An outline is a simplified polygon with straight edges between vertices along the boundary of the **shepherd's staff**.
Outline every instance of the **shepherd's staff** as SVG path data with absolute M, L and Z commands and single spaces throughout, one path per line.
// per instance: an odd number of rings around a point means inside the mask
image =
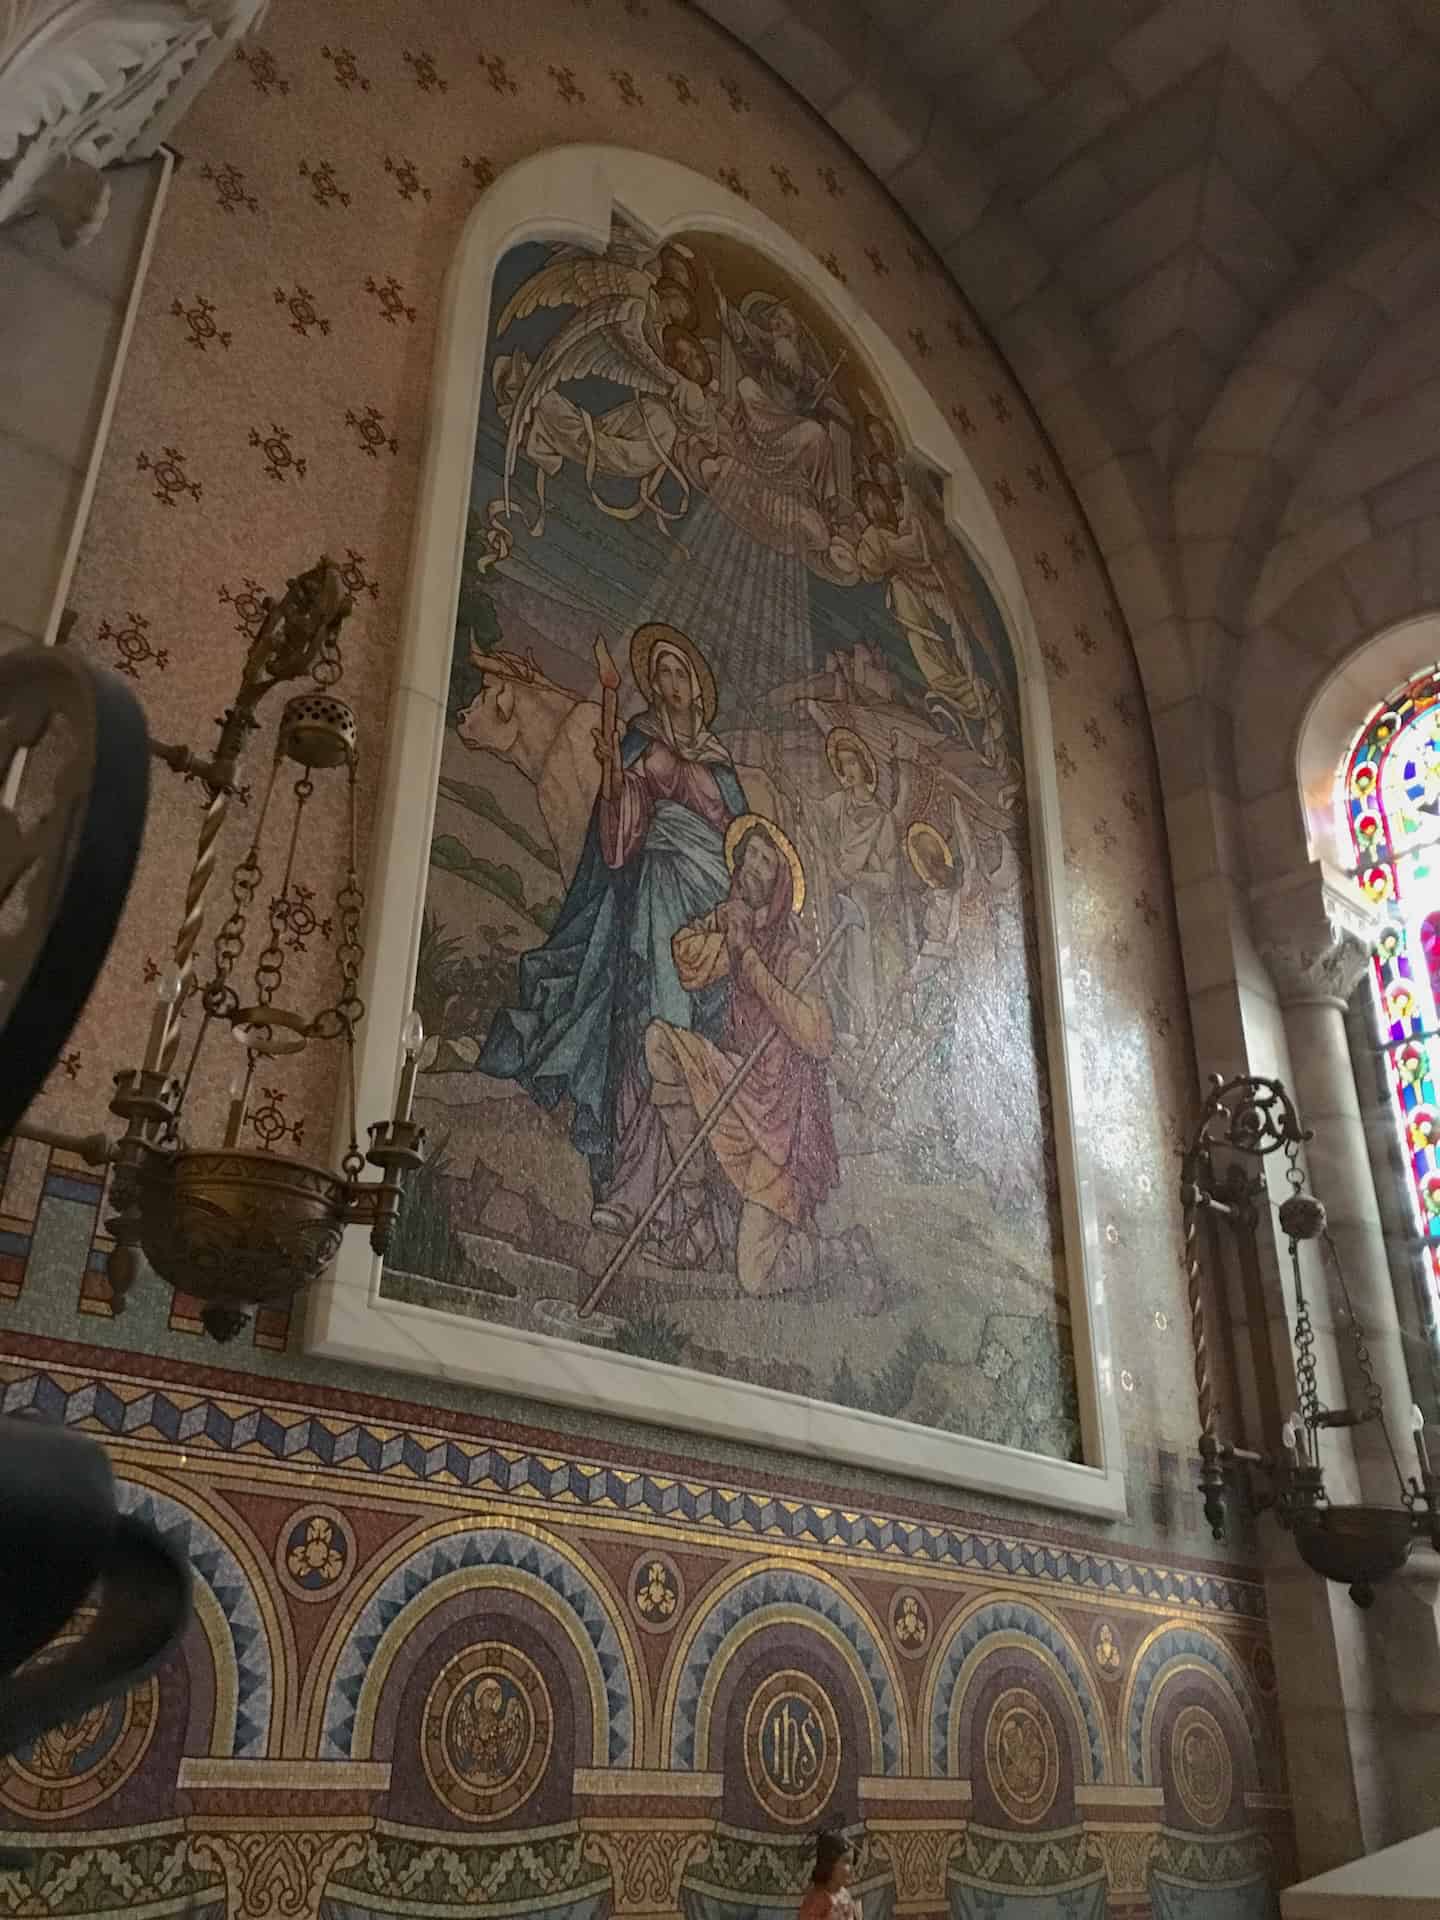
M 776 1032 L 772 1026 L 751 1048 L 702 1120 L 664 1183 L 603 1271 L 577 1312 L 581 1320 L 592 1314 L 692 1162 L 706 1142 Z M 843 933 L 864 926 L 864 916 L 849 895 L 838 893 L 836 918 L 829 935 L 801 977 L 794 991 L 804 987 L 816 974 Z

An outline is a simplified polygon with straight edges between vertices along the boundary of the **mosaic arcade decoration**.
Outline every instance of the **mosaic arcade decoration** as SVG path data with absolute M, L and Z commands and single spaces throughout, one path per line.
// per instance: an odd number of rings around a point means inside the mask
M 26 1870 L 0 1874 L 0 1915 L 68 1920 L 128 1911 L 247 1920 L 361 1920 L 393 1915 L 719 1920 L 794 1913 L 806 1882 L 817 1825 L 842 1823 L 856 1840 L 856 1882 L 869 1920 L 901 1913 L 947 1920 L 1097 1920 L 1106 1915 L 1262 1920 L 1291 1858 L 1272 1669 L 1259 1585 L 942 1522 L 825 1505 L 811 1491 L 724 1489 L 698 1463 L 609 1466 L 453 1416 L 444 1429 L 420 1427 L 404 1406 L 375 1402 L 369 1415 L 275 1400 L 275 1388 L 231 1374 L 223 1401 L 147 1379 L 0 1365 L 0 1400 L 110 1435 L 123 1498 L 185 1548 L 197 1572 L 197 1615 L 180 1657 L 133 1694 L 0 1764 L 0 1843 L 42 1840 Z
M 608 251 L 524 243 L 499 261 L 414 998 L 429 1033 L 419 1105 L 439 1149 L 389 1257 L 384 1295 L 1064 1459 L 1081 1457 L 1045 1051 L 1015 661 L 992 596 L 943 517 L 938 482 L 908 455 L 851 339 L 767 257 L 709 233 L 649 245 L 617 216 Z

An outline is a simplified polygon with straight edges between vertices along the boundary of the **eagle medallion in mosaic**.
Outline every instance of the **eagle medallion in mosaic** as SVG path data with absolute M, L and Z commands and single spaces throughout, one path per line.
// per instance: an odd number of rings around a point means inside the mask
M 57 1822 L 92 1813 L 117 1792 L 141 1764 L 155 1734 L 159 1704 L 159 1683 L 152 1675 L 119 1699 L 101 1703 L 24 1744 L 17 1752 L 0 1760 L 0 1809 L 18 1821 Z M 67 1631 L 50 1649 L 47 1657 L 58 1657 L 81 1636 L 78 1631 Z
M 463 1821 L 494 1824 L 519 1812 L 540 1784 L 550 1756 L 553 1733 L 553 1710 L 549 1692 L 537 1667 L 527 1656 L 507 1644 L 484 1642 L 467 1648 L 447 1663 L 432 1685 L 423 1715 L 422 1758 L 426 1776 L 439 1799 Z
M 989 1782 L 1006 1813 L 1019 1825 L 1032 1826 L 1044 1820 L 1056 1798 L 1060 1779 L 1059 1748 L 1053 1721 L 1044 1703 L 1028 1688 L 1016 1687 L 1002 1691 L 990 1710 L 985 1729 L 985 1761 Z

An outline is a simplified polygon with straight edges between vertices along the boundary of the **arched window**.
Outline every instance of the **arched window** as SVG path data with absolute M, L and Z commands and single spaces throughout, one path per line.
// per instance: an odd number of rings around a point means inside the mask
M 1418 1228 L 1425 1241 L 1431 1312 L 1440 1300 L 1440 665 L 1416 676 L 1371 714 L 1345 762 L 1341 803 L 1343 831 L 1353 849 L 1357 880 L 1383 917 L 1372 960 L 1379 1034 Z

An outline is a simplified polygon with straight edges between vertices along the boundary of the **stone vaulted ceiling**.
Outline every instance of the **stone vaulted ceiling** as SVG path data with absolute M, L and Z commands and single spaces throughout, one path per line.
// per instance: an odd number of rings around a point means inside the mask
M 1407 144 L 1434 123 L 1440 100 L 1440 0 L 1007 0 L 703 0 L 873 158 L 900 160 L 893 186 L 944 251 L 945 195 L 968 227 L 967 196 L 1006 201 L 1015 219 L 993 268 L 1033 280 L 1040 270 L 1064 291 L 1131 399 L 1161 469 L 1172 474 L 1244 348 L 1323 249 L 1347 210 L 1386 176 Z M 848 97 L 856 75 L 878 80 L 887 105 Z

